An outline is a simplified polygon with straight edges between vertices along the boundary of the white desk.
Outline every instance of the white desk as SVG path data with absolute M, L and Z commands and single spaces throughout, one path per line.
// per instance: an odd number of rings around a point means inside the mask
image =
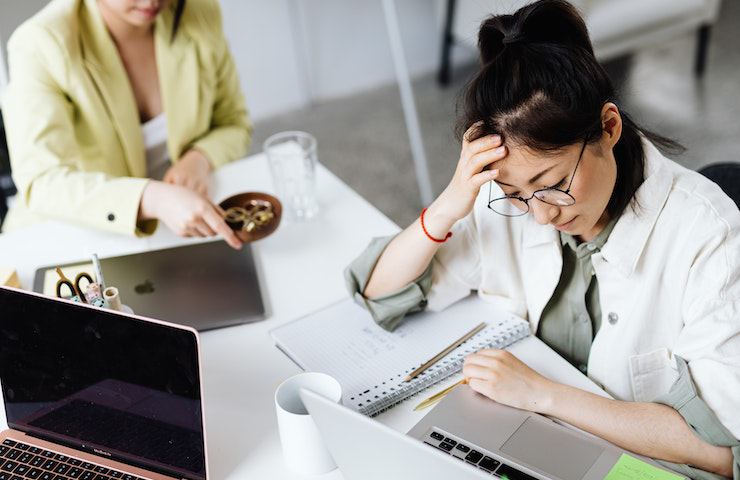
M 298 368 L 274 346 L 268 332 L 272 328 L 338 301 L 347 295 L 341 271 L 367 244 L 371 237 L 391 234 L 398 231 L 398 227 L 323 167 L 319 167 L 318 188 L 322 211 L 319 218 L 308 224 L 281 225 L 274 235 L 254 244 L 255 257 L 263 273 L 272 315 L 264 322 L 207 332 L 201 336 L 208 459 L 211 479 L 300 479 L 283 466 L 273 403 L 273 391 L 282 380 L 299 372 Z M 84 259 L 94 250 L 102 257 L 179 245 L 193 241 L 179 238 L 162 226 L 154 236 L 140 239 L 116 236 L 51 222 L 0 236 L 0 265 L 17 268 L 23 288 L 31 288 L 34 272 L 40 266 Z M 253 190 L 271 192 L 272 186 L 264 156 L 260 154 L 219 169 L 214 178 L 214 199 L 219 200 L 236 192 Z M 595 391 L 599 389 L 535 337 L 515 344 L 511 350 L 533 367 L 550 378 Z M 379 420 L 401 431 L 407 431 L 426 412 L 413 412 L 412 407 L 421 399 L 413 398 L 379 416 Z M 343 478 L 337 470 L 319 478 L 334 480 Z M 4 410 L 0 422 L 5 426 Z

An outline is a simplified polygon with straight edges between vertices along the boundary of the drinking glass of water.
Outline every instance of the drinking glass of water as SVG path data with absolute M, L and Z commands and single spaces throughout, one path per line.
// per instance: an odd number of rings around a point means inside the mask
M 267 156 L 277 196 L 281 200 L 286 218 L 293 221 L 303 221 L 313 218 L 318 212 L 318 204 L 316 196 L 316 184 L 317 142 L 313 136 L 305 132 L 297 131 L 288 131 L 272 135 L 263 143 L 263 149 Z

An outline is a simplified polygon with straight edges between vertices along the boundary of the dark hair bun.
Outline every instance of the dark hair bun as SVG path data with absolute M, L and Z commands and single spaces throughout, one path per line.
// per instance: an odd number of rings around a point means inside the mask
M 479 46 L 482 62 L 487 63 L 494 61 L 505 49 L 523 45 L 542 44 L 584 49 L 593 55 L 593 50 L 585 22 L 573 5 L 564 0 L 540 0 L 521 8 L 511 15 L 494 15 L 483 21 L 479 33 Z

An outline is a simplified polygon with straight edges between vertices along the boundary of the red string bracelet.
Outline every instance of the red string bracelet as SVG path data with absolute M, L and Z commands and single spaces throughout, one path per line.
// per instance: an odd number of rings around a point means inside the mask
M 446 240 L 452 236 L 452 232 L 448 232 L 444 239 L 439 239 L 434 237 L 430 235 L 425 226 L 424 221 L 424 215 L 427 209 L 425 208 L 424 208 L 421 213 L 420 217 L 420 221 L 422 229 L 426 236 L 431 240 L 438 243 L 442 243 L 446 242 Z

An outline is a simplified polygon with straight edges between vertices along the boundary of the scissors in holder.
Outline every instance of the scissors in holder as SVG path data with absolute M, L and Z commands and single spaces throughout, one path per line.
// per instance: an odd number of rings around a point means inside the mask
M 57 267 L 56 272 L 60 278 L 59 279 L 56 284 L 56 296 L 59 298 L 66 298 L 77 302 L 88 303 L 82 287 L 81 282 L 83 280 L 87 280 L 88 285 L 94 283 L 93 279 L 89 273 L 81 272 L 76 276 L 74 282 L 65 276 L 61 268 Z M 63 290 L 65 286 L 68 289 L 71 295 L 69 296 L 63 296 Z

